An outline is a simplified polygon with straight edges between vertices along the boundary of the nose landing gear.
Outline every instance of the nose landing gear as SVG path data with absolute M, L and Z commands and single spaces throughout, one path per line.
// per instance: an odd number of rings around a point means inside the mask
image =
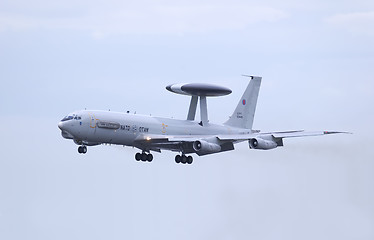
M 87 153 L 87 147 L 83 145 L 84 146 L 79 146 L 78 149 L 78 153 L 83 154 Z

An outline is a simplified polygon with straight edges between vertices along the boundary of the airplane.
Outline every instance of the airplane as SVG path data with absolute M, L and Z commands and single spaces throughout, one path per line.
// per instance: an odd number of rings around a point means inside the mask
M 183 120 L 150 116 L 144 115 L 109 111 L 87 110 L 76 111 L 69 114 L 58 123 L 63 138 L 70 139 L 79 146 L 77 151 L 81 154 L 85 154 L 88 146 L 93 146 L 103 144 L 111 144 L 127 146 L 138 148 L 141 152 L 135 153 L 136 161 L 151 162 L 153 158 L 152 152 L 159 152 L 167 150 L 179 153 L 175 156 L 175 163 L 192 164 L 193 158 L 190 154 L 201 156 L 234 150 L 234 144 L 247 141 L 250 149 L 268 150 L 283 146 L 283 139 L 287 138 L 326 135 L 346 132 L 326 131 L 307 132 L 303 130 L 271 132 L 264 132 L 252 129 L 259 91 L 262 77 L 243 75 L 250 78 L 249 83 L 230 118 L 224 124 L 213 124 L 208 121 L 207 97 L 216 97 L 231 94 L 232 91 L 228 88 L 216 85 L 199 83 L 173 84 L 167 86 L 166 89 L 174 93 L 186 95 L 191 97 L 187 118 Z M 200 121 L 195 120 L 198 102 L 200 103 Z

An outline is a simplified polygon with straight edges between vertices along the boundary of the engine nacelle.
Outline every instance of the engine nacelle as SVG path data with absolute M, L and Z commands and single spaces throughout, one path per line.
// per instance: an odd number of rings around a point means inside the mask
M 269 140 L 265 140 L 261 138 L 253 138 L 249 140 L 249 147 L 252 149 L 258 149 L 267 150 L 276 148 L 278 145 L 275 141 Z
M 198 140 L 193 143 L 193 148 L 195 152 L 204 153 L 213 153 L 220 152 L 221 150 L 221 146 L 215 143 L 211 143 L 203 140 Z

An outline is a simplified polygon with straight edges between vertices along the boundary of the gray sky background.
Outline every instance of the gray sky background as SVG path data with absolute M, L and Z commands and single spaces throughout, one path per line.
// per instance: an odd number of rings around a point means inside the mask
M 373 148 L 374 96 L 374 2 L 369 0 L 347 1 L 142 1 L 47 1 L 1 0 L 0 5 L 0 208 L 0 239 L 274 239 L 374 239 L 374 152 Z M 254 127 L 263 130 L 336 130 L 349 131 L 355 134 L 285 140 L 285 147 L 269 151 L 250 151 L 246 143 L 238 145 L 236 151 L 198 158 L 191 166 L 174 164 L 174 153 L 154 154 L 155 160 L 150 164 L 136 162 L 133 157 L 137 150 L 115 146 L 90 147 L 86 155 L 79 155 L 75 144 L 62 138 L 56 124 L 67 113 L 83 108 L 133 112 L 179 118 L 186 118 L 189 98 L 166 92 L 165 85 L 177 82 L 198 82 L 217 83 L 231 88 L 234 92 L 227 97 L 208 99 L 210 122 L 224 122 L 233 111 L 248 82 L 241 73 L 263 76 Z

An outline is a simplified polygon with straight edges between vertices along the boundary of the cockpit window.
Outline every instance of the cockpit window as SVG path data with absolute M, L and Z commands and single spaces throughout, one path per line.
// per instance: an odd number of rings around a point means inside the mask
M 62 122 L 64 121 L 73 120 L 71 119 L 77 120 L 81 120 L 81 116 L 79 116 L 75 114 L 71 115 L 69 115 L 65 117 L 61 120 Z
M 64 122 L 62 121 L 67 121 L 72 119 L 75 117 L 71 116 L 67 116 L 65 117 L 60 121 Z

